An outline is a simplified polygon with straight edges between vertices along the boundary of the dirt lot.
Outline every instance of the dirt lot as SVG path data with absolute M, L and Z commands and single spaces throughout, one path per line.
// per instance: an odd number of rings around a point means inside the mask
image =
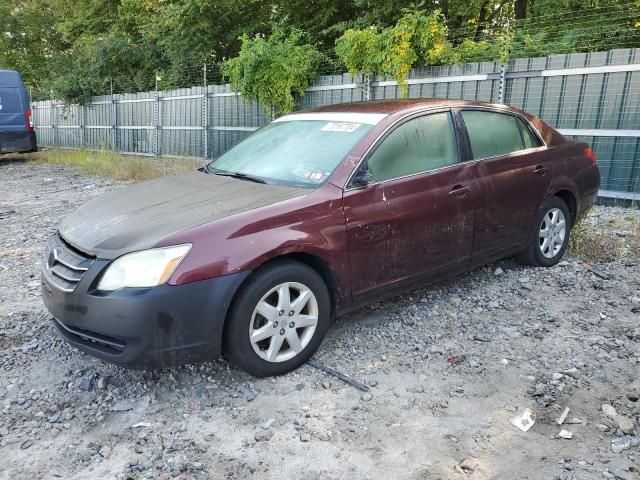
M 301 479 L 489 479 L 639 479 L 640 359 L 640 262 L 630 260 L 596 264 L 591 270 L 578 258 L 568 258 L 553 269 L 524 268 L 510 259 L 473 271 L 456 279 L 377 304 L 337 320 L 315 358 L 370 385 L 370 393 L 364 393 L 309 366 L 276 379 L 254 379 L 221 361 L 163 371 L 143 372 L 121 370 L 73 350 L 58 338 L 39 298 L 40 252 L 59 219 L 84 201 L 121 184 L 77 173 L 68 167 L 0 160 L 0 479 L 62 478 Z M 618 228 L 617 218 L 639 213 L 599 206 L 596 219 L 601 229 Z M 527 406 L 537 413 L 536 423 L 525 433 L 508 423 L 510 418 Z M 562 426 L 555 422 L 567 406 L 570 410 Z M 562 429 L 572 432 L 571 440 L 558 437 Z M 623 238 L 630 232 L 608 232 Z

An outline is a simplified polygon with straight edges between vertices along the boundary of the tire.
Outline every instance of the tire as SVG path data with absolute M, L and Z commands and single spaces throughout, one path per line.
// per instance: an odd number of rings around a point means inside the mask
M 528 249 L 519 256 L 521 261 L 529 265 L 541 267 L 549 267 L 558 263 L 567 249 L 572 223 L 571 215 L 569 209 L 564 201 L 558 197 L 552 197 L 543 204 L 530 237 Z M 551 236 L 547 237 L 547 243 L 545 243 L 544 230 L 551 226 Z M 560 231 L 559 226 L 563 218 L 564 220 L 564 227 Z M 554 226 L 554 215 L 557 214 L 557 222 Z
M 331 316 L 331 302 L 329 292 L 323 279 L 316 271 L 304 264 L 289 260 L 279 260 L 268 264 L 256 271 L 240 289 L 233 302 L 224 330 L 223 351 L 225 357 L 242 370 L 259 377 L 281 375 L 293 370 L 304 364 L 318 348 L 330 324 Z M 285 300 L 288 293 L 290 304 Z M 255 342 L 251 340 L 250 335 L 254 335 Z

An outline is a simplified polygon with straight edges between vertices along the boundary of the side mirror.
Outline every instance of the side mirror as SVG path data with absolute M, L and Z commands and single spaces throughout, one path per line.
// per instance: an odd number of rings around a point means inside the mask
M 374 177 L 368 169 L 363 169 L 358 171 L 351 181 L 351 184 L 356 187 L 365 187 L 370 183 L 374 181 Z

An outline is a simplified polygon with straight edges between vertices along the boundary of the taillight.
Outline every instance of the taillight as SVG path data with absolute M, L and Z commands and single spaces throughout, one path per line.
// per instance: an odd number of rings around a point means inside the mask
M 591 147 L 587 147 L 584 152 L 585 154 L 591 161 L 594 166 L 597 164 L 597 158 L 595 153 Z
M 29 132 L 33 132 L 34 131 L 34 127 L 32 115 L 32 110 L 30 109 L 29 108 L 26 112 L 26 122 L 27 128 Z

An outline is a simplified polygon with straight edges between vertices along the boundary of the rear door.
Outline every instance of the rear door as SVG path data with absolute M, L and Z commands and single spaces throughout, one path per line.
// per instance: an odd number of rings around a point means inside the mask
M 474 262 L 482 262 L 515 253 L 526 244 L 540 205 L 550 186 L 552 165 L 551 159 L 541 139 L 524 118 L 513 113 L 479 109 L 461 109 L 460 115 L 467 134 L 472 159 L 478 166 L 478 191 L 476 209 L 473 252 Z
M 474 205 L 473 178 L 474 165 L 459 163 L 459 146 L 451 112 L 449 110 L 415 117 L 395 127 L 365 160 L 361 168 L 368 169 L 374 180 L 365 187 L 348 186 L 344 194 L 344 202 L 354 298 L 372 294 L 378 290 L 405 283 L 448 270 L 463 268 L 469 263 L 471 253 Z
M 24 110 L 24 105 L 27 97 L 23 98 L 24 95 L 22 82 L 19 76 L 16 72 L 7 71 L 5 72 L 0 72 L 0 132 L 21 132 L 26 130 L 26 113 Z

